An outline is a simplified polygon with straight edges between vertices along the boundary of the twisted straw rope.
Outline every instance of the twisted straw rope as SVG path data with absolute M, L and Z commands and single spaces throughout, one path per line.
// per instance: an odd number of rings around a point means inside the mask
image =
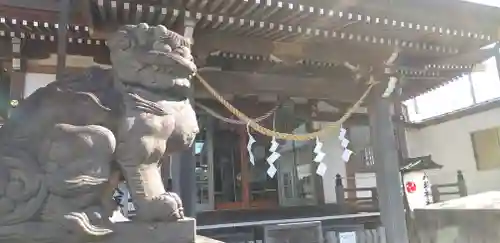
M 324 128 L 315 132 L 303 134 L 293 134 L 277 132 L 264 127 L 263 127 L 233 106 L 227 101 L 202 77 L 197 72 L 195 75 L 200 82 L 208 91 L 212 95 L 224 106 L 233 114 L 241 120 L 248 124 L 252 128 L 256 131 L 264 135 L 278 139 L 296 141 L 306 141 L 315 139 L 325 134 L 332 132 L 337 131 L 344 122 L 359 108 L 366 98 L 372 89 L 377 83 L 373 79 L 373 77 L 370 77 L 367 88 L 363 94 L 358 101 L 354 103 L 342 117 L 337 121 L 329 124 Z
M 248 124 L 241 120 L 231 119 L 223 116 L 206 106 L 199 103 L 195 103 L 195 105 L 206 111 L 208 113 L 214 117 L 222 121 L 231 124 L 240 125 L 244 125 Z M 277 110 L 280 106 L 281 105 L 277 105 L 263 115 L 252 119 L 253 120 L 258 123 L 268 118 L 277 111 Z

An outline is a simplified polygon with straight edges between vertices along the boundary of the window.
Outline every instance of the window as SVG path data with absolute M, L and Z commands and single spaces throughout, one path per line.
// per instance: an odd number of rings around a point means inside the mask
M 493 128 L 474 132 L 471 135 L 471 136 L 476 162 L 476 166 L 478 170 L 489 170 L 496 169 L 500 168 L 500 127 Z
M 362 158 L 363 164 L 364 166 L 369 167 L 373 166 L 374 164 L 374 160 L 373 149 L 370 145 L 370 147 L 367 147 L 363 148 Z

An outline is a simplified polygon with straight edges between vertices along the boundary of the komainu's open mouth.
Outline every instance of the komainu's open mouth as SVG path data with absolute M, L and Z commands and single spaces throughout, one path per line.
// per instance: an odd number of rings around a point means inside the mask
M 163 73 L 170 74 L 177 77 L 184 78 L 190 78 L 197 70 L 196 66 L 192 60 L 192 58 L 187 58 L 182 56 L 175 52 L 164 52 L 152 50 L 153 51 L 141 52 L 136 54 L 137 61 L 145 66 L 151 66 L 155 69 Z

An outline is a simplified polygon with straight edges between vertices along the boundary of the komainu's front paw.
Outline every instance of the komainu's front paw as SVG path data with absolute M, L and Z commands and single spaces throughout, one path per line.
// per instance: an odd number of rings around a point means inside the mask
M 184 217 L 184 210 L 182 201 L 180 197 L 180 196 L 173 192 L 167 192 L 163 195 L 169 195 L 167 196 L 175 200 L 177 207 L 177 214 L 178 218 L 176 219 L 183 219 Z
M 175 221 L 184 218 L 184 211 L 182 203 L 180 197 L 176 193 L 168 192 L 159 196 L 155 197 L 145 205 L 139 208 L 137 216 L 143 220 L 148 221 Z

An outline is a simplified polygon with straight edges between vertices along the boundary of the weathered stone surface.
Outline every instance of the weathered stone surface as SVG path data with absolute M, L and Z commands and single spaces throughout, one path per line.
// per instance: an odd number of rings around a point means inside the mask
M 83 242 L 163 242 L 176 243 L 193 242 L 195 235 L 194 221 L 184 219 L 182 204 L 178 196 L 165 190 L 159 171 L 159 161 L 163 154 L 176 152 L 190 147 L 199 129 L 194 111 L 189 101 L 190 79 L 196 71 L 188 40 L 162 26 L 151 27 L 145 24 L 124 26 L 108 39 L 113 69 L 90 68 L 83 74 L 58 80 L 38 90 L 18 106 L 11 117 L 0 130 L 0 242 L 74 243 Z M 125 180 L 137 209 L 137 216 L 129 223 L 111 223 L 108 218 L 116 207 L 112 199 L 113 190 L 121 180 Z
M 482 193 L 429 205 L 423 208 L 418 208 L 414 210 L 415 221 L 418 228 L 421 243 L 429 243 L 433 242 L 446 243 L 475 243 L 479 242 L 486 243 L 495 243 L 500 242 L 500 191 L 493 191 Z
M 116 223 L 114 227 L 116 236 L 109 239 L 106 243 L 142 242 L 153 243 L 193 243 L 196 239 L 196 221 L 190 218 L 186 218 L 175 222 L 168 222 L 166 223 L 162 222 L 156 223 L 126 222 Z
M 223 243 L 222 241 L 216 240 L 203 236 L 197 235 L 196 238 L 196 243 Z

